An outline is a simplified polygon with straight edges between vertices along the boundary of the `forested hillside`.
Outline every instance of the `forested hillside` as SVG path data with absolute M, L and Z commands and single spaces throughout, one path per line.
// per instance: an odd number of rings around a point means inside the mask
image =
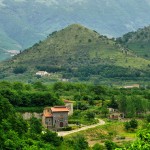
M 139 56 L 144 57 L 146 59 L 150 59 L 150 26 L 146 27 L 139 29 L 138 30 L 134 32 L 130 32 L 117 39 L 118 42 L 123 45 L 127 48 L 133 51 Z
M 95 31 L 89 29 L 83 26 L 77 24 L 73 24 L 64 29 L 57 32 L 54 32 L 48 36 L 48 38 L 43 41 L 38 42 L 30 48 L 15 56 L 11 60 L 1 63 L 1 79 L 8 79 L 21 80 L 23 79 L 27 81 L 30 79 L 31 81 L 35 79 L 35 73 L 38 71 L 46 71 L 52 74 L 59 76 L 57 80 L 65 78 L 71 81 L 79 81 L 104 82 L 107 80 L 113 81 L 118 80 L 118 81 L 129 80 L 129 81 L 136 80 L 149 81 L 149 69 L 150 61 L 142 58 L 138 57 L 129 50 L 123 47 L 119 44 L 113 39 L 109 39 L 105 36 L 100 35 Z

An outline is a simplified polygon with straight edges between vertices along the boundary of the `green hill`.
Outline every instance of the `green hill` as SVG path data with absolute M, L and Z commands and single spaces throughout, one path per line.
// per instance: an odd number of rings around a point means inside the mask
M 117 39 L 117 41 L 124 45 L 126 47 L 132 50 L 140 56 L 141 56 L 147 59 L 150 59 L 150 26 L 147 27 L 139 29 L 135 32 L 130 32 Z
M 18 43 L 9 37 L 8 36 L 5 32 L 0 29 L 0 61 L 5 60 L 8 58 L 10 58 L 10 54 L 6 52 L 8 51 L 6 50 L 11 50 L 20 49 L 21 46 L 18 44 L 20 43 Z
M 111 37 L 118 37 L 130 31 L 134 31 L 142 27 L 146 26 L 150 24 L 150 7 L 150 0 L 0 0 L 0 35 L 2 30 L 7 37 L 7 40 L 3 35 L 0 39 L 4 40 L 3 45 L 0 45 L 1 48 L 8 50 L 6 47 L 9 45 L 10 49 L 14 49 L 14 43 L 13 45 L 12 41 L 20 45 L 14 50 L 22 50 L 31 46 L 36 42 L 45 38 L 50 33 L 54 31 L 62 29 L 63 27 L 73 23 L 79 23 L 91 28 L 104 35 Z M 0 59 L 1 62 L 1 56 Z
M 12 59 L 6 62 L 1 63 L 1 71 L 0 69 L 2 79 L 35 80 L 35 73 L 40 70 L 46 71 L 54 75 L 58 76 L 58 79 L 63 78 L 69 79 L 72 81 L 83 81 L 102 82 L 109 81 L 134 80 L 149 80 L 150 61 L 144 59 L 136 56 L 131 51 L 127 50 L 116 43 L 114 39 L 109 39 L 105 36 L 103 36 L 94 31 L 77 24 L 73 24 L 64 29 L 57 32 L 54 32 L 47 37 L 44 41 L 37 43 L 35 45 L 12 58 Z

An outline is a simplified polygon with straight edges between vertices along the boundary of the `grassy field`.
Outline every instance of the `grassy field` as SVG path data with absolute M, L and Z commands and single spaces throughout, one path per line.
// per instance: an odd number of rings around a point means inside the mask
M 117 144 L 120 145 L 128 144 L 136 139 L 136 131 L 142 127 L 143 123 L 144 122 L 140 120 L 139 123 L 139 127 L 135 131 L 131 132 L 126 131 L 124 128 L 124 122 L 112 121 L 106 122 L 106 124 L 101 126 L 96 127 L 91 129 L 88 129 L 79 133 L 74 133 L 65 137 L 67 139 L 78 134 L 80 134 L 84 135 L 87 139 L 90 146 L 92 146 L 97 143 L 104 145 L 105 141 L 107 140 L 111 140 Z

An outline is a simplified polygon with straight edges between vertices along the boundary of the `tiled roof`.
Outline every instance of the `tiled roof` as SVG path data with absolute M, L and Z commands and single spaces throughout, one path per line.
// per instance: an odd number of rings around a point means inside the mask
M 53 117 L 53 115 L 49 113 L 44 113 L 43 115 L 46 117 Z
M 60 107 L 56 106 L 54 107 L 52 107 L 51 110 L 53 112 L 69 112 L 69 109 L 65 106 L 58 106 Z

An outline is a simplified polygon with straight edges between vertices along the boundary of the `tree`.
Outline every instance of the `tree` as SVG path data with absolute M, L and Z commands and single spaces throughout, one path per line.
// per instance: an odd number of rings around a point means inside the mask
M 34 133 L 39 134 L 42 132 L 42 127 L 41 123 L 37 118 L 33 117 L 29 120 L 30 124 L 30 133 Z
M 24 84 L 20 82 L 17 82 L 13 83 L 13 89 L 20 91 L 20 90 L 24 90 Z
M 112 96 L 109 106 L 110 107 L 116 109 L 118 109 L 118 103 L 116 101 L 114 96 Z
M 22 140 L 21 141 L 18 135 L 15 131 L 11 130 L 7 132 L 8 133 L 4 135 L 5 141 L 3 145 L 3 149 L 4 148 L 7 150 L 11 150 L 22 149 L 23 145 Z
M 13 70 L 13 73 L 18 74 L 22 74 L 27 71 L 27 68 L 23 66 L 17 66 L 19 67 L 15 67 Z
M 136 129 L 138 126 L 138 121 L 134 119 L 133 118 L 130 122 L 130 124 L 131 128 Z
M 53 90 L 56 91 L 63 90 L 64 88 L 64 83 L 60 82 L 56 82 L 53 87 Z
M 1 88 L 0 93 L 3 97 L 8 99 L 11 104 L 16 106 L 20 104 L 21 102 L 20 98 L 17 92 L 13 90 L 9 89 L 2 89 Z
M 150 115 L 149 113 L 146 117 L 146 120 L 149 124 L 150 122 Z
M 107 150 L 114 150 L 117 146 L 115 143 L 109 140 L 107 140 L 106 142 L 105 140 L 105 145 Z
M 128 97 L 127 100 L 126 115 L 126 116 L 131 118 L 134 117 L 135 117 L 136 113 L 135 101 L 133 101 L 131 97 Z
M 109 111 L 106 106 L 104 106 L 101 108 L 101 112 L 104 116 L 105 118 L 109 112 Z
M 13 107 L 9 102 L 9 101 L 1 96 L 0 97 L 0 122 L 4 119 L 6 119 L 15 114 L 15 111 Z
M 95 118 L 95 113 L 90 111 L 87 111 L 86 113 L 86 117 L 89 121 L 90 120 Z
M 136 129 L 138 126 L 138 121 L 134 119 L 130 120 L 129 122 L 125 122 L 124 126 L 126 130 L 132 129 Z
M 73 142 L 73 146 L 75 150 L 86 150 L 88 147 L 88 142 L 87 142 L 85 137 L 83 135 L 79 134 L 78 134 L 72 138 Z
M 92 150 L 104 150 L 105 149 L 103 145 L 101 145 L 98 143 L 94 144 L 94 146 L 92 148 Z
M 125 129 L 128 130 L 132 127 L 131 126 L 129 122 L 125 122 L 124 125 Z
M 46 91 L 47 89 L 47 87 L 41 82 L 35 82 L 33 85 L 34 89 L 38 90 L 39 91 Z
M 45 142 L 53 144 L 54 146 L 58 146 L 62 144 L 60 143 L 62 143 L 63 139 L 62 137 L 58 137 L 57 133 L 55 132 L 51 132 L 53 131 L 46 130 L 46 132 L 41 135 L 42 140 Z
M 119 102 L 119 110 L 125 114 L 126 114 L 127 108 L 127 100 L 126 96 L 121 95 Z

